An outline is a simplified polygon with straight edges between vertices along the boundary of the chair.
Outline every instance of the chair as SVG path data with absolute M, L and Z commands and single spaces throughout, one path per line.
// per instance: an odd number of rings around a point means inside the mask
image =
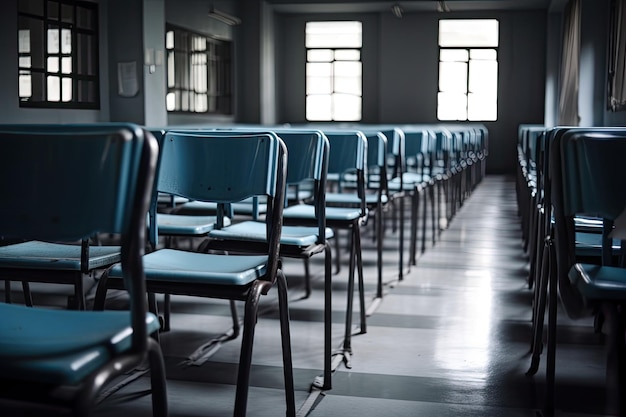
M 624 128 L 578 127 L 570 127 L 560 126 L 548 130 L 536 138 L 540 141 L 536 145 L 536 168 L 532 177 L 533 187 L 537 188 L 536 194 L 539 199 L 540 206 L 537 211 L 536 228 L 531 232 L 536 234 L 536 253 L 534 261 L 534 276 L 528 279 L 535 282 L 532 318 L 531 363 L 527 375 L 533 375 L 538 371 L 544 338 L 543 334 L 545 310 L 548 303 L 548 288 L 552 278 L 556 273 L 554 269 L 555 262 L 553 258 L 555 225 L 553 188 L 550 174 L 553 169 L 554 160 L 557 156 L 551 154 L 555 142 L 560 142 L 563 135 L 575 132 L 581 134 L 585 133 L 602 132 L 609 134 L 620 134 Z M 578 260 L 585 259 L 600 263 L 602 254 L 602 220 L 593 217 L 576 215 L 574 219 L 575 231 L 575 254 Z M 570 309 L 569 314 L 576 316 L 582 314 L 574 309 Z M 614 250 L 619 250 L 619 242 L 614 242 Z
M 29 282 L 41 282 L 59 284 L 68 284 L 74 286 L 74 295 L 67 301 L 70 307 L 78 309 L 85 309 L 86 303 L 83 276 L 89 276 L 95 280 L 97 274 L 103 269 L 120 261 L 120 246 L 116 244 L 110 244 L 104 245 L 98 244 L 99 235 L 85 236 L 80 242 L 62 242 L 24 241 L 0 247 L 0 279 L 5 279 L 5 302 L 11 302 L 11 281 L 21 281 L 26 305 L 33 306 Z M 105 124 L 78 124 L 74 125 L 66 124 L 52 125 L 48 124 L 36 125 L 1 125 L 0 130 L 8 132 L 66 132 L 73 134 L 84 132 L 98 131 L 102 132 L 109 131 L 114 132 L 118 129 L 128 127 L 122 123 L 109 123 Z
M 287 187 L 292 189 L 292 195 L 302 194 L 297 189 L 304 185 L 307 189 L 312 188 L 312 200 L 293 202 L 291 207 L 298 204 L 312 204 L 316 214 L 317 224 L 313 226 L 287 225 L 283 225 L 280 240 L 280 257 L 303 259 L 305 263 L 305 298 L 309 298 L 311 291 L 311 279 L 308 265 L 310 257 L 324 252 L 325 260 L 325 278 L 324 282 L 325 294 L 324 335 L 325 345 L 323 381 L 316 381 L 315 385 L 324 390 L 331 389 L 331 385 L 332 291 L 331 251 L 328 240 L 334 238 L 333 229 L 326 227 L 325 212 L 325 194 L 329 147 L 328 139 L 320 130 L 275 129 L 271 132 L 278 134 L 287 147 L 288 158 L 287 163 Z M 227 250 L 242 250 L 259 251 L 259 246 L 266 244 L 265 226 L 260 220 L 246 220 L 229 226 L 210 231 L 204 250 L 216 249 Z M 313 182 L 312 187 L 306 186 Z M 303 195 L 310 195 L 309 191 Z
M 234 416 L 246 415 L 253 343 L 260 299 L 277 283 L 281 329 L 287 414 L 295 416 L 295 406 L 286 281 L 279 262 L 279 254 L 286 175 L 286 151 L 284 143 L 274 134 L 220 133 L 196 130 L 192 131 L 170 131 L 165 134 L 159 171 L 159 191 L 199 201 L 211 201 L 219 203 L 218 217 L 224 216 L 224 205 L 258 195 L 266 195 L 268 207 L 265 226 L 266 244 L 256 253 L 249 253 L 248 248 L 242 248 L 241 253 L 218 254 L 163 248 L 144 256 L 147 290 L 152 293 L 189 295 L 245 302 L 242 338 L 234 410 Z M 95 308 L 103 308 L 108 288 L 124 289 L 119 267 L 115 266 L 102 276 L 96 293 Z
M 360 228 L 366 221 L 368 214 L 365 198 L 365 179 L 367 148 L 367 140 L 362 132 L 349 130 L 325 130 L 324 133 L 329 140 L 330 146 L 328 169 L 328 182 L 326 198 L 330 192 L 342 190 L 343 180 L 346 175 L 356 175 L 356 186 L 355 193 L 358 197 L 358 205 L 341 203 L 336 206 L 332 205 L 327 198 L 325 208 L 326 225 L 335 231 L 336 252 L 335 259 L 339 263 L 339 241 L 338 230 L 349 231 L 350 241 L 349 271 L 345 329 L 345 333 L 342 350 L 335 354 L 342 358 L 347 367 L 351 367 L 351 355 L 352 317 L 355 267 L 357 269 L 360 309 L 360 327 L 361 333 L 366 333 L 366 318 L 363 273 L 361 253 Z M 284 208 L 283 215 L 285 225 L 304 225 L 317 226 L 317 218 L 314 205 L 294 205 Z M 348 189 L 352 189 L 353 183 L 350 177 Z
M 165 238 L 165 247 L 172 248 L 176 246 L 176 239 L 184 238 L 192 240 L 208 236 L 208 233 L 218 226 L 218 216 L 214 214 L 207 215 L 203 214 L 181 214 L 179 208 L 186 204 L 189 200 L 183 197 L 161 192 L 160 182 L 158 177 L 160 158 L 157 164 L 157 178 L 154 184 L 153 192 L 157 197 L 152 199 L 149 214 L 149 223 L 157 226 L 148 228 L 151 235 L 149 241 L 152 245 L 151 250 L 157 250 L 160 236 Z M 170 294 L 165 294 L 162 331 L 170 331 Z M 151 133 L 155 136 L 162 150 L 164 141 L 165 129 L 150 129 Z M 222 226 L 230 224 L 230 217 L 233 213 L 227 213 L 230 215 L 221 217 Z M 237 331 L 232 335 L 236 337 Z
M 430 199 L 431 226 L 432 230 L 431 237 L 433 245 L 435 244 L 437 211 L 436 213 L 435 181 L 426 170 L 427 165 L 429 138 L 432 133 L 423 127 L 408 127 L 403 129 L 404 134 L 405 154 L 406 163 L 402 178 L 405 189 L 409 190 L 412 198 L 410 245 L 410 263 L 414 266 L 417 262 L 417 243 L 420 203 L 420 197 L 424 195 L 424 201 L 422 207 L 421 253 L 425 253 L 426 245 L 427 205 L 427 198 Z
M 620 416 L 626 412 L 626 357 L 623 309 L 626 305 L 626 271 L 621 251 L 616 253 L 613 242 L 616 232 L 620 239 L 625 237 L 623 230 L 615 228 L 615 223 L 623 217 L 626 206 L 626 195 L 622 191 L 626 176 L 621 163 L 626 151 L 626 129 L 614 130 L 583 131 L 572 129 L 555 138 L 550 145 L 550 179 L 554 217 L 554 242 L 550 257 L 553 270 L 549 279 L 549 311 L 547 361 L 547 381 L 546 412 L 551 415 L 554 409 L 555 360 L 556 346 L 556 309 L 557 293 L 566 312 L 571 318 L 580 318 L 602 313 L 608 336 L 607 370 L 608 406 L 616 406 Z M 603 219 L 601 260 L 599 264 L 581 262 L 577 256 L 575 219 L 576 215 L 585 215 Z M 622 262 L 616 265 L 615 260 L 622 257 Z
M 68 409 L 73 415 L 86 416 L 95 405 L 97 396 L 117 377 L 135 369 L 148 359 L 151 371 L 153 415 L 167 416 L 167 402 L 164 364 L 158 342 L 149 336 L 158 330 L 158 321 L 154 315 L 146 312 L 144 272 L 142 261 L 146 219 L 158 149 L 153 136 L 132 125 L 118 125 L 113 128 L 67 127 L 51 128 L 49 132 L 0 131 L 0 166 L 3 180 L 0 184 L 0 237 L 30 240 L 79 241 L 99 232 L 120 234 L 121 238 L 121 254 L 120 275 L 127 285 L 131 302 L 128 311 L 95 312 L 31 307 L 0 302 L 0 415 L 11 415 L 28 406 Z M 31 268 L 29 261 L 22 263 L 27 268 Z

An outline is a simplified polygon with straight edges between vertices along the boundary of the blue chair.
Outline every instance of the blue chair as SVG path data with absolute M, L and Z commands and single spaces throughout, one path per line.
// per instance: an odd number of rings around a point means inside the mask
M 315 210 L 317 222 L 315 226 L 303 226 L 292 223 L 283 226 L 280 238 L 280 257 L 304 259 L 305 265 L 305 298 L 309 298 L 311 291 L 311 280 L 308 264 L 310 257 L 323 252 L 325 259 L 325 277 L 324 284 L 325 292 L 324 337 L 325 343 L 323 380 L 315 380 L 315 386 L 327 390 L 332 388 L 331 380 L 332 296 L 332 259 L 329 241 L 334 236 L 333 229 L 326 227 L 325 212 L 325 194 L 329 149 L 328 139 L 321 131 L 292 129 L 273 129 L 272 132 L 278 135 L 286 145 L 288 154 L 286 187 L 292 188 L 292 195 L 301 195 L 301 203 L 292 202 L 291 207 L 300 204 L 311 204 Z M 204 250 L 231 250 L 258 252 L 266 243 L 265 225 L 260 220 L 245 220 L 232 225 L 210 231 Z M 297 188 L 306 185 L 307 192 L 301 193 Z M 233 129 L 241 134 L 247 130 Z M 312 195 L 311 200 L 305 197 Z
M 197 131 L 169 131 L 165 134 L 159 167 L 159 190 L 174 195 L 182 196 L 191 200 L 216 202 L 219 206 L 218 217 L 225 215 L 224 205 L 258 195 L 267 197 L 268 211 L 264 228 L 267 243 L 255 254 L 242 247 L 240 253 L 221 254 L 204 253 L 166 248 L 157 250 L 144 256 L 147 290 L 152 293 L 188 295 L 246 302 L 234 410 L 234 416 L 246 415 L 254 334 L 260 298 L 277 283 L 281 329 L 287 415 L 295 415 L 295 403 L 292 366 L 286 279 L 279 265 L 279 252 L 286 181 L 286 149 L 284 143 L 273 133 L 230 133 L 195 130 Z M 108 288 L 124 289 L 119 267 L 115 266 L 102 276 L 99 283 L 95 303 L 96 308 L 103 308 Z M 218 228 L 222 224 L 218 218 Z
M 98 274 L 105 268 L 120 261 L 120 247 L 117 243 L 104 245 L 99 242 L 99 234 L 83 237 L 79 242 L 22 241 L 0 247 L 0 279 L 5 279 L 5 302 L 11 302 L 11 281 L 21 281 L 26 305 L 33 306 L 29 282 L 40 282 L 69 285 L 73 285 L 74 293 L 67 302 L 70 307 L 84 310 L 86 306 L 85 294 L 90 288 L 84 288 L 83 277 L 87 276 L 94 280 L 94 285 Z M 109 131 L 113 132 L 129 126 L 123 123 L 103 123 L 101 124 L 81 124 L 1 125 L 0 130 L 8 132 L 66 132 L 70 134 L 95 131 L 104 132 Z
M 351 367 L 351 357 L 352 317 L 355 269 L 357 270 L 360 308 L 360 333 L 366 333 L 366 318 L 363 273 L 361 251 L 360 228 L 367 220 L 368 214 L 365 197 L 365 178 L 367 155 L 367 140 L 362 132 L 354 130 L 323 130 L 330 144 L 328 168 L 328 182 L 325 209 L 326 225 L 334 230 L 336 247 L 335 259 L 339 263 L 339 238 L 337 231 L 341 230 L 348 231 L 350 237 L 348 287 L 344 341 L 342 348 L 335 354 L 342 357 L 347 367 Z M 283 216 L 286 225 L 305 225 L 316 226 L 318 221 L 315 207 L 311 205 L 295 205 L 284 208 Z M 347 184 L 350 186 L 345 191 L 352 190 L 357 197 L 358 204 L 341 202 L 334 205 L 328 200 L 328 192 L 343 191 L 342 186 Z M 356 176 L 356 188 L 354 188 L 354 176 Z
M 146 220 L 158 150 L 156 141 L 150 134 L 133 125 L 118 125 L 113 128 L 101 126 L 97 129 L 90 127 L 55 127 L 46 132 L 0 131 L 0 168 L 3 180 L 0 184 L 0 236 L 12 239 L 70 242 L 86 239 L 96 233 L 119 233 L 121 255 L 120 274 L 128 289 L 131 302 L 128 311 L 93 312 L 32 307 L 0 303 L 0 415 L 14 415 L 30 405 L 68 408 L 72 415 L 85 416 L 96 404 L 96 398 L 113 379 L 142 366 L 147 356 L 151 371 L 153 415 L 167 416 L 167 402 L 164 364 L 159 345 L 150 335 L 159 329 L 157 317 L 146 311 L 144 271 L 142 260 Z M 24 268 L 33 268 L 29 260 L 23 262 Z M 17 272 L 21 266 L 17 262 L 13 270 Z
M 554 231 L 550 254 L 551 272 L 549 279 L 549 306 L 546 384 L 546 412 L 551 415 L 554 411 L 557 294 L 569 318 L 581 318 L 601 314 L 604 320 L 603 326 L 607 332 L 607 372 L 608 406 L 616 408 L 608 411 L 623 415 L 626 411 L 626 370 L 625 327 L 623 310 L 626 305 L 626 272 L 622 250 L 616 252 L 613 234 L 618 233 L 620 239 L 626 236 L 624 231 L 615 228 L 616 221 L 623 217 L 626 206 L 626 193 L 622 192 L 626 178 L 626 172 L 623 168 L 623 157 L 626 153 L 626 129 L 565 129 L 550 142 L 550 171 L 551 199 L 554 216 Z M 602 245 L 600 263 L 582 262 L 577 252 L 577 234 L 575 218 L 581 215 L 602 219 Z
M 535 276 L 530 278 L 535 282 L 532 318 L 531 363 L 527 375 L 534 375 L 539 369 L 540 357 L 543 350 L 545 309 L 548 304 L 548 289 L 549 283 L 555 274 L 554 248 L 555 224 L 553 188 L 551 178 L 551 172 L 556 169 L 552 167 L 558 155 L 553 155 L 552 150 L 564 135 L 573 133 L 584 133 L 603 132 L 609 134 L 622 134 L 624 128 L 579 127 L 559 126 L 548 130 L 538 137 L 539 143 L 534 145 L 537 149 L 537 164 L 534 176 L 536 183 L 538 200 L 541 206 L 537 212 L 536 229 L 536 237 Z M 592 216 L 582 216 L 578 215 L 574 217 L 575 233 L 575 255 L 579 260 L 584 258 L 595 262 L 600 263 L 602 254 L 602 221 Z M 571 308 L 572 303 L 564 303 L 564 307 L 569 305 L 568 314 L 575 318 L 581 314 L 582 310 L 577 308 Z M 619 242 L 615 241 L 613 250 L 619 250 Z M 563 295 L 568 298 L 566 289 Z

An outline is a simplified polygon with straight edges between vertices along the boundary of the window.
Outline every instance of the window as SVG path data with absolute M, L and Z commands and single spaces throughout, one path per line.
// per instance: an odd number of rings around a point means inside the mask
M 72 0 L 18 0 L 18 86 L 20 107 L 99 108 L 98 41 L 98 4 Z
M 167 91 L 166 102 L 167 110 L 171 112 L 180 112 L 226 114 L 232 114 L 231 42 L 217 40 L 205 35 L 194 33 L 184 29 L 168 25 L 166 32 L 167 66 Z
M 492 121 L 497 119 L 497 89 L 498 67 L 497 55 L 498 37 L 498 21 L 494 19 L 441 19 L 439 23 L 439 85 L 437 115 L 438 119 L 444 121 Z
M 360 121 L 362 110 L 362 68 L 361 57 L 362 35 L 362 22 L 350 21 L 338 21 L 336 22 L 307 22 L 306 26 L 305 41 L 307 52 L 306 75 L 306 120 L 311 121 Z

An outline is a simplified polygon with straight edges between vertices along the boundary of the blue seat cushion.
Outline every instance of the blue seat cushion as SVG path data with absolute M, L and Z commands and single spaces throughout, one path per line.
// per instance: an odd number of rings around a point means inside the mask
M 214 230 L 209 233 L 209 237 L 219 239 L 232 239 L 248 241 L 261 242 L 266 241 L 266 227 L 264 223 L 252 221 L 244 221 L 222 229 Z M 318 243 L 318 228 L 314 227 L 290 226 L 282 226 L 280 244 L 285 245 L 303 247 L 307 247 Z M 326 228 L 325 238 L 329 239 L 333 237 L 333 232 L 331 228 Z
M 359 208 L 343 207 L 326 207 L 325 211 L 326 221 L 352 221 L 363 217 Z M 283 217 L 289 219 L 306 219 L 308 220 L 315 219 L 314 206 L 301 204 L 287 207 L 283 210 Z M 367 213 L 364 214 L 366 217 Z
M 76 384 L 109 361 L 113 355 L 127 351 L 131 345 L 132 328 L 130 321 L 130 314 L 126 311 L 79 311 L 36 308 L 0 303 L 0 362 L 0 375 L 26 381 L 30 380 L 54 384 Z M 159 322 L 153 314 L 148 313 L 146 319 L 148 334 L 158 330 Z
M 241 286 L 249 284 L 259 277 L 266 275 L 268 258 L 266 255 L 229 255 L 209 254 L 170 249 L 161 249 L 143 256 L 146 281 L 151 280 L 176 283 L 191 283 L 213 285 L 236 285 Z M 109 277 L 114 278 L 122 278 L 119 263 L 110 270 Z
M 217 221 L 217 216 L 202 216 L 188 215 L 166 214 L 158 213 L 157 217 L 158 233 L 164 235 L 204 236 L 205 235 L 215 228 Z M 224 220 L 225 225 L 230 224 L 230 219 L 225 217 Z
M 602 266 L 591 264 L 576 263 L 570 270 L 568 274 L 570 282 L 576 286 L 584 297 L 588 300 L 597 301 L 601 300 L 622 301 L 626 301 L 626 269 L 617 267 Z
M 325 198 L 326 204 L 331 205 L 348 205 L 358 207 L 361 201 L 358 195 L 350 193 L 326 193 Z M 369 193 L 365 195 L 365 200 L 367 205 L 373 205 L 378 203 L 378 199 L 379 197 L 378 193 Z M 382 205 L 388 203 L 388 196 L 384 194 L 380 196 Z
M 15 268 L 77 271 L 81 271 L 81 246 L 69 244 L 51 243 L 39 241 L 30 241 L 0 247 L 0 268 Z M 92 269 L 104 267 L 120 261 L 120 246 L 95 246 L 91 245 L 89 249 L 89 260 L 88 269 Z

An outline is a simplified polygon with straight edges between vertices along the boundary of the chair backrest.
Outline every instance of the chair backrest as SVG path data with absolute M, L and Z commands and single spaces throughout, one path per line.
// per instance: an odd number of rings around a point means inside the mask
M 199 201 L 215 202 L 220 205 L 238 202 L 250 197 L 267 196 L 268 213 L 266 217 L 266 231 L 269 244 L 270 259 L 275 260 L 270 276 L 274 276 L 277 264 L 286 183 L 287 151 L 284 142 L 274 133 L 217 132 L 208 130 L 187 130 L 183 131 L 167 131 L 164 138 L 158 180 L 158 191 L 167 193 Z M 223 211 L 218 209 L 218 216 L 223 215 Z
M 361 198 L 361 202 L 360 206 L 362 214 L 366 214 L 365 191 L 365 177 L 367 170 L 367 154 L 368 152 L 367 139 L 361 131 L 355 130 L 325 130 L 324 133 L 329 139 L 330 147 L 328 171 L 329 177 L 331 174 L 337 177 L 340 185 L 346 174 L 356 174 L 357 178 L 357 195 Z
M 368 144 L 366 187 L 368 188 L 372 188 L 373 183 L 381 196 L 388 193 L 388 168 L 387 164 L 388 148 L 388 138 L 381 132 L 367 132 L 365 134 Z
M 626 129 L 614 128 L 610 129 L 592 128 L 560 128 L 551 136 L 550 151 L 550 172 L 551 200 L 554 217 L 554 234 L 556 249 L 557 273 L 560 297 L 567 312 L 571 317 L 577 317 L 583 309 L 584 303 L 574 287 L 568 282 L 567 273 L 573 264 L 577 262 L 576 253 L 576 232 L 574 224 L 574 216 L 581 215 L 597 217 L 604 220 L 603 237 L 602 263 L 610 264 L 613 256 L 612 249 L 612 240 L 609 234 L 612 228 L 614 220 L 626 210 L 626 194 L 622 190 L 626 177 L 626 172 L 621 165 L 623 157 L 626 153 Z
M 153 136 L 134 125 L 45 125 L 31 126 L 31 132 L 24 126 L 0 125 L 0 173 L 2 180 L 0 184 L 0 237 L 62 241 L 75 241 L 84 239 L 96 233 L 115 233 L 121 235 L 122 265 L 126 287 L 131 295 L 131 313 L 133 328 L 133 349 L 144 350 L 146 345 L 145 308 L 145 287 L 142 259 L 144 245 L 146 214 L 150 201 L 158 150 L 158 146 Z
M 308 181 L 312 180 L 312 203 L 315 208 L 315 214 L 318 221 L 318 236 L 321 242 L 325 239 L 326 222 L 325 217 L 325 196 L 330 148 L 329 140 L 320 130 L 282 129 L 272 130 L 282 139 L 286 146 L 288 155 L 287 160 L 287 184 L 298 187 Z M 299 195 L 297 189 L 295 195 Z

